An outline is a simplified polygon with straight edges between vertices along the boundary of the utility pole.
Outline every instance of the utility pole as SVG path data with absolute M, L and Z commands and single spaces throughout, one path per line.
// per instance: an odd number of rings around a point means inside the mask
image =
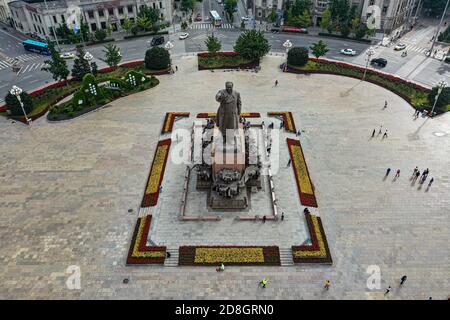
M 52 19 L 49 15 L 51 28 L 52 29 L 54 38 L 55 38 L 56 43 L 59 51 L 61 52 L 61 50 L 57 37 L 55 29 L 53 23 Z M 44 3 L 46 7 L 47 13 L 48 16 L 49 14 L 49 8 L 46 0 L 44 0 Z
M 433 50 L 436 42 L 439 35 L 442 24 L 443 21 L 446 15 L 446 13 L 450 0 L 447 0 L 447 2 L 444 10 L 439 24 L 435 35 L 433 41 L 431 48 L 429 52 L 429 56 L 430 58 L 433 53 Z

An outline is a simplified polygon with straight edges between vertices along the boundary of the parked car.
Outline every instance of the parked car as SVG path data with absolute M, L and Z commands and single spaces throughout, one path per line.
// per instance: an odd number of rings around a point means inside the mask
M 376 59 L 372 59 L 370 63 L 372 64 L 370 65 L 378 65 L 380 67 L 385 67 L 387 64 L 387 60 L 383 58 L 374 58 Z
M 356 55 L 356 51 L 352 49 L 348 48 L 347 49 L 343 49 L 339 52 L 344 55 L 354 56 Z
M 195 21 L 202 21 L 202 17 L 200 13 L 198 13 L 195 18 Z
M 247 16 L 244 16 L 242 17 L 241 18 L 242 21 L 247 21 L 251 20 L 251 17 Z
M 61 54 L 60 53 L 60 58 L 65 59 L 73 59 L 75 58 L 75 54 L 74 53 L 66 52 Z
M 150 43 L 150 46 L 155 46 L 163 44 L 165 41 L 164 36 L 155 36 L 157 37 L 153 37 Z
M 406 45 L 402 43 L 400 43 L 398 44 L 394 47 L 395 52 L 396 51 L 404 50 L 406 47 Z
M 189 36 L 189 34 L 187 33 L 181 33 L 179 37 L 180 40 L 183 40 L 188 38 Z

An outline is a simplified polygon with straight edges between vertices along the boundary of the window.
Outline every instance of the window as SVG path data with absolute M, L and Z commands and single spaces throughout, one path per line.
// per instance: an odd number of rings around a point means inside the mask
M 156 9 L 156 6 L 154 2 L 152 3 L 153 9 Z
M 33 24 L 34 29 L 37 34 L 37 30 L 36 25 Z
M 41 25 L 42 23 L 42 21 L 40 16 L 38 16 L 39 22 Z
M 88 10 L 88 17 L 92 19 L 93 17 L 94 19 L 94 13 L 91 9 L 89 12 Z
M 100 17 L 104 17 L 104 11 L 103 10 L 99 10 L 98 13 Z
M 121 16 L 124 12 L 123 8 L 124 9 L 123 7 L 119 7 L 118 10 L 118 12 Z
M 384 6 L 382 12 L 384 14 L 386 14 L 388 9 L 388 6 Z
M 56 23 L 57 23 L 57 17 L 56 16 L 52 16 L 53 18 L 53 22 Z
M 159 2 L 159 8 L 162 9 L 162 2 Z
M 108 11 L 108 15 L 110 16 L 114 15 L 113 9 L 111 8 L 109 8 Z
M 128 13 L 133 13 L 133 6 L 132 5 L 128 5 L 127 8 Z
M 101 28 L 103 29 L 107 29 L 106 24 L 105 20 L 104 22 L 103 20 L 101 23 Z
M 96 23 L 91 23 L 91 29 L 92 31 L 96 31 L 97 30 L 97 26 Z
M 123 25 L 125 21 L 125 19 L 120 19 L 120 25 Z
M 61 19 L 63 23 L 65 23 L 65 19 L 64 15 L 61 15 Z

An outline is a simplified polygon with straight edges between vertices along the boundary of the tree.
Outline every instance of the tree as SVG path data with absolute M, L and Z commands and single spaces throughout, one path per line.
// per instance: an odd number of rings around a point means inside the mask
M 233 18 L 233 14 L 237 11 L 237 0 L 225 0 L 224 7 L 224 11 L 227 12 L 228 15 L 231 22 L 233 22 L 234 16 Z
M 278 17 L 277 13 L 275 9 L 272 9 L 272 10 L 269 16 L 269 20 L 271 23 L 275 23 L 277 21 L 277 17 Z
M 148 21 L 149 25 L 146 29 L 154 28 L 155 24 L 156 25 L 160 18 L 160 13 L 159 9 L 150 7 L 146 5 L 142 5 L 140 9 L 138 14 L 138 18 L 141 17 L 145 17 Z
M 444 11 L 447 0 L 423 0 L 423 7 L 426 12 L 433 17 L 442 15 L 443 11 Z
M 124 19 L 124 23 L 122 25 L 122 29 L 124 29 L 128 34 L 131 30 L 131 29 L 135 24 L 127 15 Z
M 436 104 L 435 111 L 437 111 L 440 113 L 445 112 L 449 109 L 447 109 L 450 104 L 450 87 L 445 87 L 440 94 Z M 433 87 L 432 91 L 429 93 L 428 97 L 428 101 L 431 106 L 435 104 L 435 98 L 438 92 L 438 87 L 436 86 L 437 87 Z
M 138 16 L 137 19 L 137 25 L 144 31 L 145 31 L 151 27 L 151 22 L 147 16 Z
M 315 43 L 311 46 L 311 51 L 316 58 L 320 58 L 321 56 L 325 56 L 328 51 L 329 51 L 327 47 L 326 43 L 321 40 L 319 42 Z
M 47 65 L 40 70 L 52 73 L 53 80 L 57 81 L 66 80 L 71 72 L 68 69 L 66 61 L 60 57 L 60 53 L 56 50 L 53 42 L 48 41 L 48 47 L 50 51 L 51 55 L 51 60 L 46 60 L 43 62 Z
M 23 116 L 23 113 L 22 108 L 16 96 L 8 92 L 8 93 L 5 98 L 5 102 L 10 115 L 15 116 Z M 20 94 L 20 97 L 26 114 L 29 114 L 33 109 L 33 101 L 31 97 L 24 91 Z
M 354 17 L 351 21 L 351 32 L 355 34 L 356 36 L 356 34 L 360 28 L 361 24 L 361 21 L 359 17 Z
M 332 25 L 331 13 L 330 9 L 326 9 L 323 13 L 322 15 L 322 19 L 320 25 L 321 28 L 323 29 L 327 29 L 327 30 L 330 34 L 333 30 Z
M 181 26 L 182 30 L 186 30 L 188 27 L 188 25 L 186 21 L 183 21 L 181 24 Z
M 102 29 L 98 29 L 97 31 L 96 29 L 94 36 L 96 41 L 101 42 L 106 39 L 107 35 L 107 32 L 106 31 Z
M 304 28 L 306 28 L 310 26 L 311 24 L 311 18 L 308 10 L 305 10 L 302 15 L 298 17 L 298 21 L 299 27 Z
M 295 0 L 291 6 L 293 16 L 299 16 L 303 14 L 305 10 L 309 12 L 311 8 L 312 2 L 313 1 L 307 0 Z
M 243 57 L 252 60 L 258 60 L 270 51 L 270 46 L 267 40 L 264 35 L 264 33 L 258 30 L 253 29 L 242 32 L 236 42 L 234 48 L 235 51 L 240 53 Z
M 221 43 L 219 39 L 213 35 L 212 36 L 208 36 L 207 40 L 205 42 L 206 45 L 209 53 L 213 55 L 221 49 Z
M 111 44 L 107 44 L 104 48 L 103 52 L 105 53 L 105 59 L 100 59 L 109 65 L 107 66 L 113 67 L 117 66 L 120 62 L 122 58 L 119 48 L 115 45 Z
M 309 56 L 308 55 L 308 49 L 304 47 L 293 47 L 288 51 L 288 55 L 287 60 L 288 65 L 299 66 L 305 66 L 308 61 Z
M 181 10 L 184 12 L 190 12 L 194 10 L 195 4 L 195 0 L 181 0 Z
M 161 70 L 166 69 L 170 67 L 170 56 L 169 52 L 165 49 L 161 47 L 154 47 L 146 51 L 145 60 L 145 65 L 147 69 L 154 70 Z
M 83 47 L 78 47 L 77 50 L 77 58 L 75 59 L 73 67 L 71 72 L 73 77 L 79 80 L 81 80 L 84 76 L 85 75 L 91 72 L 91 68 L 89 62 L 89 61 L 84 58 L 85 53 L 83 49 Z

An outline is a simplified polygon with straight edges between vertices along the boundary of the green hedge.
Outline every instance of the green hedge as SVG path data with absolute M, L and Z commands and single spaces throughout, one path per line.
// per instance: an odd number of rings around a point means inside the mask
M 162 35 L 167 35 L 168 33 L 168 31 L 162 31 L 158 32 L 153 32 L 145 33 L 134 35 L 132 35 L 124 36 L 124 39 L 129 39 L 143 37 L 149 36 Z

